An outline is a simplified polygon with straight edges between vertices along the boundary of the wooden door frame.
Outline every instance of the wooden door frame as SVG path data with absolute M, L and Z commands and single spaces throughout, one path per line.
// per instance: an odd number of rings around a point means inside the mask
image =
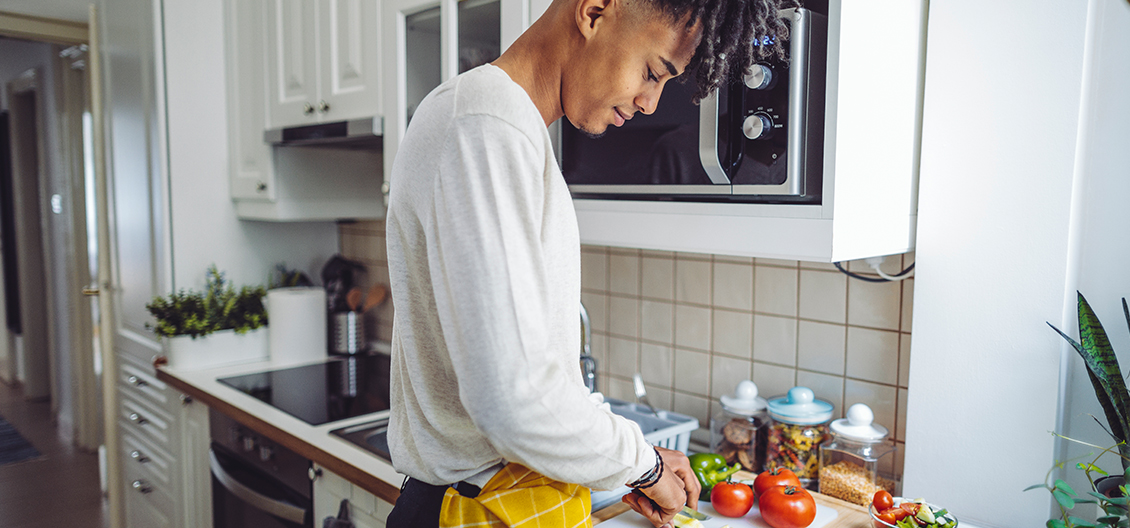
M 87 43 L 89 39 L 89 32 L 86 24 L 62 20 L 31 16 L 8 12 L 0 11 L 0 35 L 14 38 L 65 45 L 82 44 Z

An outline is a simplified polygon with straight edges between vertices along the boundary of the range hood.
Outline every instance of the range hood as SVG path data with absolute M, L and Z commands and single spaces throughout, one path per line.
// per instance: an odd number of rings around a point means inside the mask
M 380 146 L 383 133 L 383 118 L 378 116 L 301 126 L 271 129 L 264 131 L 264 141 L 269 144 L 280 146 L 313 146 L 358 147 Z

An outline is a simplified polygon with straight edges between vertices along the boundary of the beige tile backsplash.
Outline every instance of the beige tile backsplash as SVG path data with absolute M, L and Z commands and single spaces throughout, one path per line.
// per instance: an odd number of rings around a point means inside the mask
M 888 470 L 901 475 L 911 334 L 910 327 L 914 279 L 893 283 L 871 283 L 848 278 L 830 264 L 589 246 L 582 247 L 582 299 L 593 323 L 592 351 L 598 362 L 600 391 L 613 398 L 633 401 L 632 374 L 640 372 L 653 405 L 696 417 L 702 426 L 691 438 L 703 446 L 709 442 L 709 417 L 719 410 L 718 396 L 731 392 L 738 381 L 751 378 L 766 398 L 782 394 L 795 385 L 806 385 L 835 406 L 835 417 L 842 417 L 846 406 L 862 401 L 873 408 L 876 422 L 890 429 L 900 449 Z M 376 281 L 389 282 L 383 222 L 360 222 L 340 225 L 342 255 L 365 263 L 370 271 L 360 281 L 364 288 Z M 377 313 L 367 316 L 367 329 L 383 340 L 391 338 L 392 303 L 385 303 Z M 913 254 L 887 258 L 883 271 L 894 274 L 913 261 Z M 874 276 L 863 262 L 848 263 L 850 271 Z

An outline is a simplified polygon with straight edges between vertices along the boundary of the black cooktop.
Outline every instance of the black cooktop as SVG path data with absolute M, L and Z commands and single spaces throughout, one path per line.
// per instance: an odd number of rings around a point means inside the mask
M 389 409 L 389 379 L 390 357 L 380 354 L 333 357 L 324 363 L 294 367 L 219 379 L 219 382 L 252 396 L 312 425 L 318 425 Z

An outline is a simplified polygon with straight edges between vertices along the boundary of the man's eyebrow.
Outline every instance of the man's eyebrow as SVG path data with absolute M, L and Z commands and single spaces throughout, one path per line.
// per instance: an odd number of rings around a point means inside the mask
M 672 76 L 679 76 L 680 74 L 675 66 L 668 60 L 662 57 L 660 57 L 661 62 L 665 65 Z

